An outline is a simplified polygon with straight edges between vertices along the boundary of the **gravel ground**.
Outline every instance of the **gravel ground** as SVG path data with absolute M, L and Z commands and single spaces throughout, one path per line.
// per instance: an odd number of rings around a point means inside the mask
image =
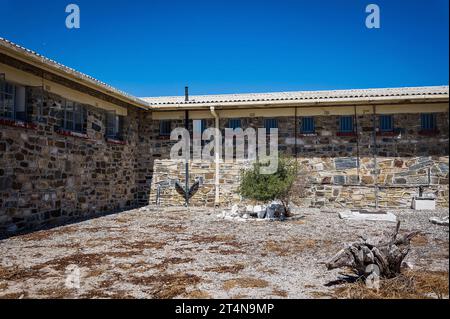
M 0 298 L 306 298 L 329 297 L 333 287 L 326 285 L 340 278 L 341 270 L 327 271 L 324 262 L 342 248 L 347 243 L 357 240 L 359 235 L 365 234 L 375 236 L 394 229 L 396 224 L 385 222 L 352 222 L 339 219 L 337 211 L 327 212 L 316 209 L 296 209 L 298 220 L 285 222 L 270 222 L 253 220 L 245 222 L 228 221 L 217 218 L 219 211 L 200 209 L 146 207 L 140 209 L 90 220 L 53 229 L 15 237 L 0 241 Z M 449 272 L 449 228 L 428 223 L 429 217 L 449 215 L 447 208 L 433 212 L 416 212 L 409 210 L 392 211 L 402 222 L 401 232 L 420 230 L 422 234 L 414 240 L 407 261 L 416 270 Z M 65 285 L 73 264 L 80 270 L 80 288 L 72 288 Z

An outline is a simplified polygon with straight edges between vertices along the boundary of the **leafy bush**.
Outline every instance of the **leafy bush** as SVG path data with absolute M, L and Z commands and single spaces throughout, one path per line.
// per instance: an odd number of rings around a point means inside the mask
M 241 170 L 241 183 L 239 189 L 240 195 L 246 198 L 264 202 L 279 200 L 284 207 L 288 215 L 290 214 L 289 206 L 290 198 L 292 194 L 292 190 L 297 174 L 297 165 L 295 159 L 280 158 L 277 172 L 270 175 L 262 174 L 260 169 L 264 164 L 256 162 L 250 170 Z

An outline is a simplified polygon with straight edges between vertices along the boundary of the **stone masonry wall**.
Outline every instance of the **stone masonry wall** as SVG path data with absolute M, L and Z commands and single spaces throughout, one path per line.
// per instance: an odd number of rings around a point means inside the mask
M 87 138 L 64 136 L 56 131 L 58 108 L 62 97 L 37 89 L 28 88 L 28 104 L 33 105 L 34 123 L 27 128 L 0 125 L 0 233 L 22 231 L 59 223 L 69 219 L 93 216 L 100 213 L 116 211 L 147 204 L 150 190 L 150 183 L 146 178 L 151 170 L 148 166 L 143 166 L 140 139 L 138 132 L 143 112 L 130 108 L 124 124 L 124 134 L 125 146 L 108 142 L 105 138 L 105 112 L 100 109 L 87 105 Z M 43 105 L 43 115 L 38 121 L 36 117 L 39 103 Z
M 418 195 L 420 186 L 424 186 L 425 193 L 434 193 L 437 197 L 439 206 L 449 207 L 449 176 L 448 113 L 437 115 L 439 133 L 435 135 L 420 134 L 420 114 L 394 114 L 395 134 L 381 135 L 377 134 L 375 147 L 373 129 L 375 120 L 378 124 L 379 116 L 363 115 L 357 117 L 358 134 L 353 136 L 338 136 L 339 116 L 323 116 L 315 117 L 316 134 L 311 136 L 296 135 L 296 119 L 292 117 L 279 118 L 279 150 L 281 154 L 297 157 L 303 171 L 307 172 L 303 178 L 306 184 L 306 196 L 295 200 L 302 205 L 318 207 L 374 207 L 376 197 L 380 207 L 404 208 L 411 206 L 412 198 Z M 174 142 L 158 139 L 159 121 L 154 121 L 155 132 L 154 145 L 159 145 L 152 150 L 155 159 L 152 189 L 149 200 L 152 204 L 158 201 L 162 205 L 178 205 L 184 203 L 184 199 L 175 190 L 174 183 L 178 180 L 183 186 L 185 177 L 184 164 L 172 161 L 167 157 Z M 196 162 L 190 164 L 190 185 L 199 179 L 201 183 L 201 188 L 191 201 L 191 205 L 203 205 L 212 206 L 214 202 L 214 178 L 215 164 L 207 162 Z M 222 163 L 220 167 L 220 195 L 221 205 L 228 206 L 240 199 L 236 191 L 239 184 L 240 170 L 249 166 L 249 163 L 239 162 L 235 163 Z M 263 127 L 264 118 L 244 118 L 242 122 L 243 129 L 250 127 L 258 128 Z M 221 128 L 227 127 L 227 119 L 221 119 Z M 182 127 L 182 122 L 178 121 L 171 125 Z M 208 120 L 208 127 L 214 126 L 213 120 Z

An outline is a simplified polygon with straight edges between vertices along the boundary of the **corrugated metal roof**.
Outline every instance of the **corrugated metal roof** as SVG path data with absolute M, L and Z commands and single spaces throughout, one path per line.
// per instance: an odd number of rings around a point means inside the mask
M 286 92 L 264 93 L 238 94 L 206 95 L 190 96 L 189 101 L 185 101 L 185 96 L 163 97 L 147 97 L 141 98 L 151 105 L 166 106 L 198 104 L 226 104 L 241 103 L 264 102 L 300 101 L 313 102 L 341 100 L 346 101 L 376 98 L 400 98 L 404 99 L 413 98 L 426 98 L 441 97 L 448 98 L 449 94 L 449 86 L 429 86 L 427 87 L 414 87 L 392 88 L 344 90 L 314 91 L 300 91 Z

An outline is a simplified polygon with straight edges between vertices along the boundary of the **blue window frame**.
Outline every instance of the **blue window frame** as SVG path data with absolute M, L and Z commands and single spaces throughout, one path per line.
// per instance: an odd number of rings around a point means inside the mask
M 393 123 L 393 117 L 390 115 L 381 115 L 380 118 L 380 131 L 383 132 L 391 132 L 394 130 Z
M 304 117 L 301 119 L 300 128 L 300 132 L 303 134 L 311 134 L 315 132 L 315 125 L 314 118 L 312 117 Z
M 233 129 L 241 128 L 241 119 L 230 119 L 228 123 L 228 126 L 229 128 L 235 130 Z
M 436 118 L 436 114 L 428 113 L 424 114 L 421 114 L 421 126 L 422 130 L 427 131 L 435 131 L 437 128 Z
M 340 132 L 343 133 L 350 133 L 354 132 L 354 129 L 353 116 L 341 116 L 340 119 Z
M 269 134 L 271 129 L 277 129 L 278 127 L 278 121 L 279 120 L 271 118 L 273 119 L 265 119 L 264 121 L 264 125 L 266 129 L 266 133 Z

